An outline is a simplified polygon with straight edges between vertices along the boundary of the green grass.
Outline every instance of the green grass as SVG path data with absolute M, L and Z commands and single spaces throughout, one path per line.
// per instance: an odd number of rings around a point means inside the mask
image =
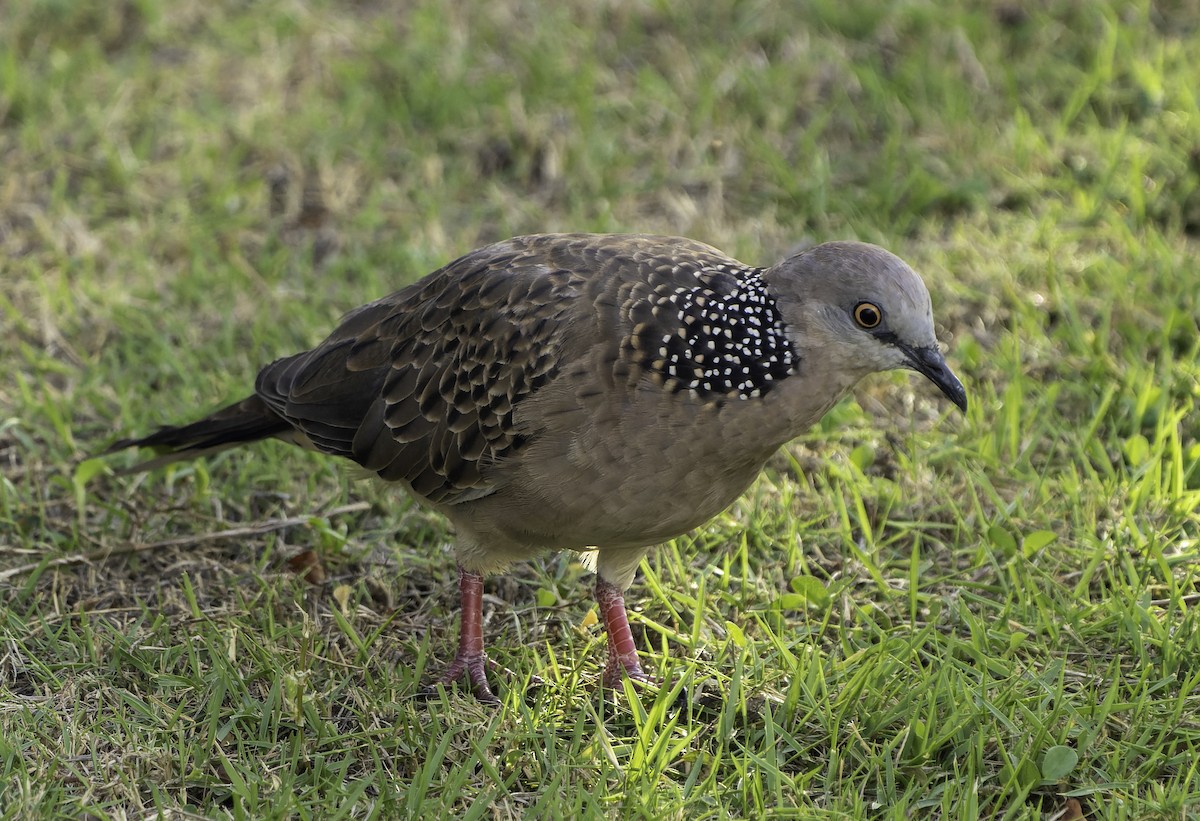
M 1155 819 L 1200 819 L 1200 244 L 1200 10 L 1194 2 L 756 2 L 464 3 L 228 3 L 36 0 L 6 7 L 0 33 L 0 790 L 0 818 L 232 817 L 1072 818 Z M 516 673 L 493 712 L 456 689 L 423 702 L 419 682 L 451 656 L 456 633 L 451 536 L 442 520 L 325 459 L 273 443 L 141 477 L 117 477 L 90 458 L 114 438 L 186 418 L 249 390 L 257 366 L 319 340 L 339 315 L 486 241 L 539 230 L 634 230 L 692 235 L 755 263 L 771 263 L 798 242 L 854 237 L 887 245 L 925 273 L 949 358 L 972 394 L 964 419 L 915 379 L 876 377 L 778 456 L 747 496 L 705 528 L 653 552 L 627 598 L 647 666 L 666 682 L 658 693 L 597 694 L 605 637 L 589 620 L 589 576 L 572 556 L 545 558 L 488 581 L 484 631 L 493 654 Z M 294 569 L 309 550 L 327 577 L 312 585 Z

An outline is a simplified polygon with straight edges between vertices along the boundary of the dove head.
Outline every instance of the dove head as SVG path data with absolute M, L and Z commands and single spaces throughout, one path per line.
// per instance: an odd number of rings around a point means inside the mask
M 763 274 L 789 330 L 790 336 L 802 362 L 817 363 L 843 376 L 848 385 L 871 373 L 900 368 L 912 369 L 930 379 L 961 411 L 967 408 L 966 391 L 938 351 L 929 292 L 919 275 L 900 258 L 877 246 L 855 242 L 828 242 L 789 257 Z

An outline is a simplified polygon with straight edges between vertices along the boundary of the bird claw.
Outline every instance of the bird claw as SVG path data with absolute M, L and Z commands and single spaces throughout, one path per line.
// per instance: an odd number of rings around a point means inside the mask
M 492 706 L 498 706 L 500 701 L 491 689 L 486 673 L 489 667 L 494 669 L 499 666 L 484 653 L 467 655 L 460 652 L 434 683 L 422 688 L 422 694 L 431 695 L 436 694 L 438 685 L 449 686 L 458 683 L 465 675 L 475 696 L 481 703 Z
M 457 655 L 454 660 L 436 680 L 433 684 L 422 687 L 421 694 L 427 696 L 436 694 L 438 684 L 448 687 L 461 681 L 465 675 L 477 700 L 489 706 L 499 706 L 501 702 L 492 690 L 487 678 L 488 671 L 508 680 L 517 679 L 517 674 L 484 654 L 476 655 Z M 529 687 L 539 687 L 545 684 L 544 680 L 535 675 L 529 678 Z
M 611 657 L 606 665 L 602 678 L 603 687 L 614 689 L 621 689 L 623 680 L 629 679 L 636 689 L 644 689 L 657 686 L 662 682 L 645 672 L 635 656 L 631 661 Z

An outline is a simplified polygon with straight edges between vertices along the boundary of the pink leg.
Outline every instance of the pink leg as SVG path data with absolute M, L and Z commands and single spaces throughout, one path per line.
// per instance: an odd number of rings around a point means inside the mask
M 652 679 L 642 670 L 629 625 L 622 590 L 597 575 L 595 594 L 608 635 L 608 658 L 603 676 L 603 684 L 608 687 L 619 687 L 624 676 L 638 682 L 646 682 Z
M 454 660 L 437 681 L 446 685 L 457 682 L 465 672 L 468 677 L 475 695 L 481 702 L 488 704 L 499 704 L 499 700 L 491 690 L 486 677 L 486 669 L 492 663 L 485 654 L 482 633 L 482 610 L 483 576 L 458 565 L 461 605 L 460 638 L 457 652 Z

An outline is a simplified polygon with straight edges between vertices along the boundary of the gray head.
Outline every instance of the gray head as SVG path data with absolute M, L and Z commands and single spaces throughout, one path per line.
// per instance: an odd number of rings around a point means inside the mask
M 897 256 L 875 245 L 853 242 L 829 242 L 794 255 L 763 274 L 790 329 L 790 336 L 801 354 L 820 358 L 855 380 L 870 373 L 899 368 L 909 368 L 925 375 L 959 408 L 966 411 L 967 399 L 964 387 L 948 367 L 937 347 L 929 293 L 919 275 Z

